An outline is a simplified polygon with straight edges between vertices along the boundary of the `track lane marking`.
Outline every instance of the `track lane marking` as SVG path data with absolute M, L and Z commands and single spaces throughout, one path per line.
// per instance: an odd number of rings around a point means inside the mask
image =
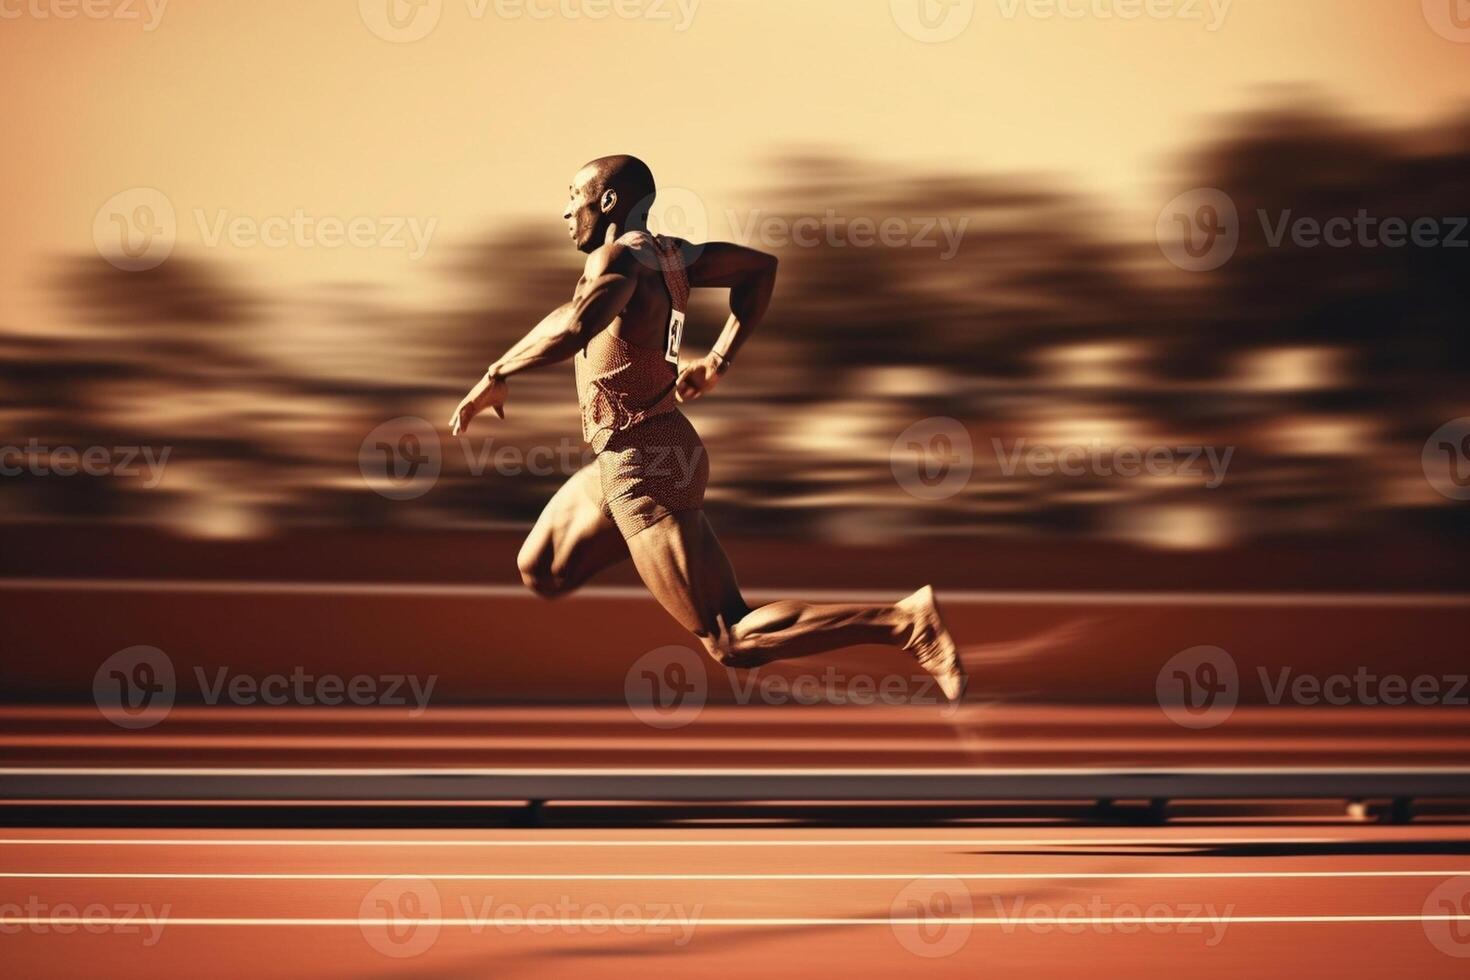
M 700 918 L 689 920 L 692 926 L 890 926 L 970 925 L 974 926 L 1083 925 L 1315 924 L 1461 922 L 1470 921 L 1470 915 L 1361 914 L 1357 915 L 1153 916 L 1109 916 L 1088 918 L 1072 916 L 1024 917 L 851 917 Z M 539 917 L 469 919 L 457 918 L 160 918 L 159 926 L 287 926 L 332 927 L 339 926 L 401 928 L 405 926 L 469 927 L 473 929 L 523 927 L 626 927 L 667 928 L 670 919 L 598 917 L 551 919 Z M 77 917 L 0 918 L 0 924 L 24 926 L 137 926 L 140 920 L 131 918 Z
M 745 873 L 741 874 L 567 873 L 448 873 L 417 872 L 361 873 L 208 873 L 134 872 L 0 872 L 0 879 L 83 880 L 264 880 L 341 881 L 410 878 L 444 881 L 878 881 L 923 879 L 938 877 L 961 880 L 1153 880 L 1431 878 L 1470 877 L 1470 869 L 1453 870 L 1404 870 L 1249 872 L 1143 872 L 1097 873 L 1075 872 L 960 873 L 942 872 L 882 873 Z
M 1207 846 L 1233 844 L 1306 844 L 1372 842 L 1368 837 L 1293 837 L 1265 838 L 1242 836 L 1207 838 L 1126 838 L 904 839 L 790 839 L 765 841 L 728 839 L 692 840 L 602 840 L 580 839 L 554 840 L 520 839 L 491 840 L 285 839 L 206 838 L 0 838 L 0 845 L 103 846 L 167 846 L 314 847 L 327 846 L 356 847 L 706 847 L 856 846 L 860 847 L 947 846 L 1097 846 L 1178 845 Z

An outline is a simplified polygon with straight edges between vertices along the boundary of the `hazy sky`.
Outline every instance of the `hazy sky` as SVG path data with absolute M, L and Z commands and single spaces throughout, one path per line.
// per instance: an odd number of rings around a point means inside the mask
M 376 284 L 411 303 L 430 299 L 456 246 L 516 214 L 543 215 L 555 229 L 570 173 L 589 156 L 626 150 L 646 157 L 663 183 L 696 189 L 711 212 L 759 207 L 748 192 L 769 182 L 771 156 L 791 148 L 832 149 L 888 165 L 985 173 L 1045 171 L 1112 201 L 1119 214 L 1151 214 L 1178 189 L 1168 183 L 1170 156 L 1208 132 L 1218 114 L 1268 101 L 1269 86 L 1303 84 L 1372 119 L 1414 123 L 1470 102 L 1470 28 L 1457 35 L 1446 0 L 1060 0 L 1070 17 L 1043 0 L 926 0 L 931 32 L 907 0 L 422 0 L 185 0 L 0 0 L 0 70 L 5 80 L 3 173 L 9 233 L 0 240 L 0 326 L 43 327 L 58 317 L 37 286 L 57 254 L 92 254 L 110 231 L 104 202 L 133 188 L 155 188 L 174 210 L 178 252 L 228 264 L 251 284 L 287 293 L 324 282 Z M 362 244 L 335 245 L 284 226 L 292 219 L 359 219 Z M 253 242 L 250 229 L 285 235 L 280 247 Z M 945 42 L 917 38 L 954 31 L 968 12 L 969 25 Z M 124 223 L 138 216 L 136 199 L 125 197 Z M 1167 16 L 1119 17 L 1131 7 Z

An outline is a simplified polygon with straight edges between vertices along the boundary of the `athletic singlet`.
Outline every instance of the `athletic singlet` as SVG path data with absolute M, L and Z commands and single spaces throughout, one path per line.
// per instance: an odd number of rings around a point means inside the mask
M 608 329 L 598 333 L 574 359 L 584 438 L 595 452 L 602 452 L 611 437 L 644 421 L 675 410 L 674 383 L 678 369 L 678 357 L 689 293 L 688 280 L 676 240 L 636 230 L 619 237 L 618 244 L 650 248 L 658 257 L 663 278 L 672 305 L 662 350 L 632 345 Z

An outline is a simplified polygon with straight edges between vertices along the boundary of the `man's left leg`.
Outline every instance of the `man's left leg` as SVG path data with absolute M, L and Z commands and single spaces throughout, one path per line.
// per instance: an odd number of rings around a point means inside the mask
M 643 581 L 669 614 L 697 636 L 714 659 L 729 667 L 751 668 L 778 660 L 799 658 L 851 646 L 875 644 L 901 647 L 937 678 L 943 692 L 953 700 L 963 691 L 964 678 L 955 646 L 941 619 L 928 586 L 896 604 L 816 604 L 786 599 L 752 609 L 744 600 L 725 552 L 701 509 L 674 513 L 628 539 L 627 546 Z

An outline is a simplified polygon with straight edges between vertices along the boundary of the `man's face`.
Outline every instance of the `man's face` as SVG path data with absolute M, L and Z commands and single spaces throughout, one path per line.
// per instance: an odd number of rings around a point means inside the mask
M 569 198 L 563 217 L 568 223 L 569 236 L 578 251 L 589 252 L 599 244 L 599 234 L 604 217 L 600 202 L 601 191 L 599 175 L 595 169 L 585 168 L 575 175 L 569 189 Z

